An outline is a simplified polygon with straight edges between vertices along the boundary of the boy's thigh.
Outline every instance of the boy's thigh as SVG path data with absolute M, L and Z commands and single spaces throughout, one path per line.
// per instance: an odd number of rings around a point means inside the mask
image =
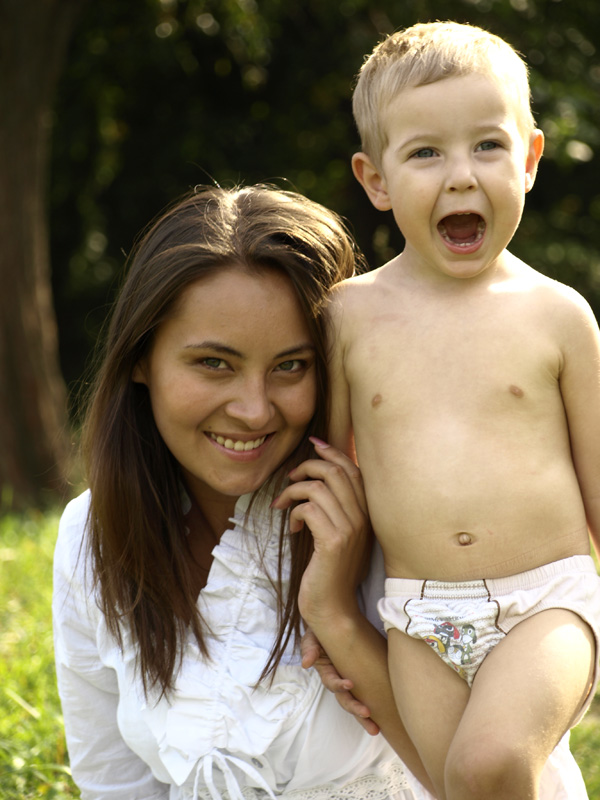
M 442 781 L 447 752 L 469 700 L 470 692 L 468 685 L 452 668 L 445 663 L 427 643 L 391 628 L 388 633 L 389 670 L 396 703 L 405 727 L 434 783 Z
M 551 752 L 578 716 L 591 688 L 596 657 L 594 636 L 588 625 L 575 613 L 560 608 L 541 612 L 517 625 L 485 658 L 473 682 L 470 698 L 462 716 L 452 747 L 454 751 L 479 750 L 496 747 L 504 752 L 506 747 L 516 749 L 541 771 Z

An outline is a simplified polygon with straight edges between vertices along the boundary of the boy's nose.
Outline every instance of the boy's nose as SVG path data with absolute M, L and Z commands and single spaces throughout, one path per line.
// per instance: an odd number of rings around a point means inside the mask
M 471 163 L 466 159 L 461 159 L 451 164 L 448 173 L 446 184 L 448 192 L 456 192 L 469 191 L 477 188 L 477 181 Z

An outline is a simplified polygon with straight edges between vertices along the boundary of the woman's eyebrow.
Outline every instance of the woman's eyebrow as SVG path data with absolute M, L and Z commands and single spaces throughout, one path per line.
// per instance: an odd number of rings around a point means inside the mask
M 315 352 L 316 350 L 315 346 L 311 342 L 307 342 L 288 349 L 279 353 L 274 357 L 279 358 L 290 357 L 288 356 L 304 353 L 308 351 Z
M 206 349 L 225 354 L 232 355 L 243 358 L 243 354 L 235 349 L 220 342 L 216 341 L 207 340 L 205 341 L 196 343 L 192 343 L 185 345 L 184 349 Z
M 236 349 L 217 341 L 206 340 L 206 341 L 185 345 L 185 349 L 206 349 L 226 355 L 234 356 L 243 359 L 247 357 L 244 354 Z M 314 352 L 316 348 L 311 342 L 304 342 L 275 354 L 274 358 L 283 358 L 309 351 Z

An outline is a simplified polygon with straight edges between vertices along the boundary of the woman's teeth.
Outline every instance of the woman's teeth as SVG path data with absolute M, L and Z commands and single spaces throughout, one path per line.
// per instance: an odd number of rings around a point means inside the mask
M 249 451 L 257 448 L 263 444 L 266 439 L 266 435 L 256 440 L 246 441 L 235 440 L 217 435 L 210 434 L 212 439 L 227 449 L 233 450 L 238 452 L 245 451 Z

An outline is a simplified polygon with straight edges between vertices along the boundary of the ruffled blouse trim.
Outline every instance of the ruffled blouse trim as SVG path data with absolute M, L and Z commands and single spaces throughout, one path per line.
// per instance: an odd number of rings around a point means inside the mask
M 191 637 L 187 642 L 181 670 L 176 681 L 176 690 L 168 703 L 164 698 L 153 707 L 151 703 L 141 712 L 159 742 L 159 759 L 178 786 L 187 782 L 196 767 L 195 783 L 210 765 L 209 777 L 215 765 L 222 774 L 228 786 L 233 786 L 234 774 L 230 767 L 233 759 L 253 785 L 264 787 L 266 760 L 260 771 L 240 766 L 263 755 L 278 736 L 294 727 L 314 701 L 322 686 L 316 672 L 301 670 L 299 654 L 289 654 L 289 660 L 278 667 L 272 684 L 256 685 L 273 646 L 273 633 L 277 628 L 277 615 L 272 584 L 268 576 L 276 577 L 279 547 L 278 514 L 269 515 L 253 509 L 250 518 L 246 514 L 249 496 L 243 496 L 237 503 L 231 529 L 225 531 L 213 551 L 213 560 L 207 583 L 199 597 L 199 609 L 208 627 L 206 639 L 211 658 L 210 662 L 204 661 L 196 643 Z M 230 754 L 244 754 L 245 762 Z M 284 575 L 284 591 L 288 575 Z

